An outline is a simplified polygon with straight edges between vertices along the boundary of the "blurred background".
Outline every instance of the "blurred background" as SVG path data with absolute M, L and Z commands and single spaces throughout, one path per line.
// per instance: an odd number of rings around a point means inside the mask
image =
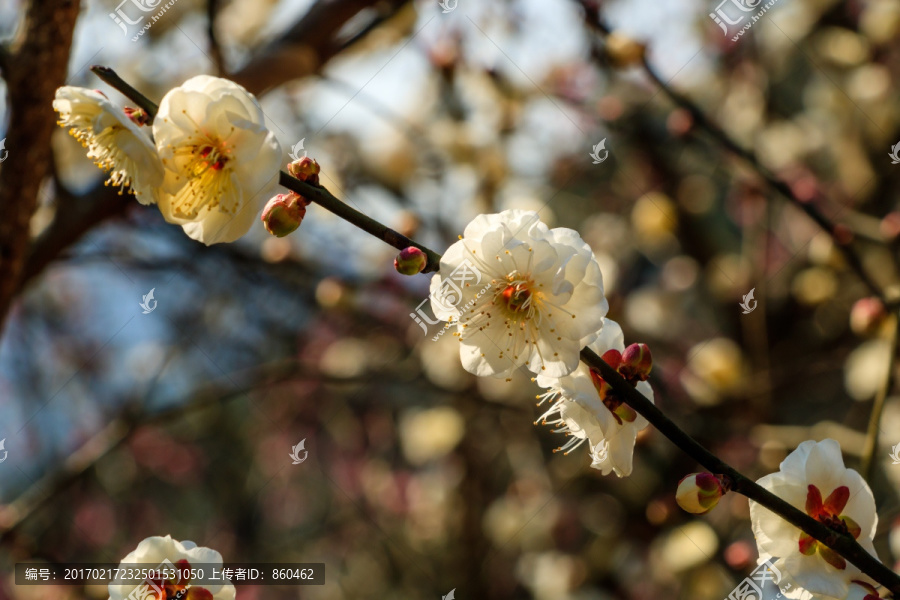
M 735 42 L 710 18 L 715 0 L 623 0 L 595 3 L 566 0 L 177 0 L 148 30 L 110 18 L 118 10 L 136 20 L 153 1 L 81 0 L 68 59 L 66 84 L 101 89 L 121 106 L 128 102 L 87 70 L 105 64 L 155 101 L 194 74 L 221 74 L 254 92 L 285 151 L 307 152 L 322 165 L 322 184 L 347 203 L 441 252 L 475 215 L 511 208 L 538 210 L 546 224 L 577 229 L 601 261 L 612 317 L 624 327 L 627 341 L 651 344 L 656 403 L 678 424 L 749 477 L 767 475 L 803 439 L 840 441 L 849 467 L 859 468 L 874 397 L 892 369 L 890 326 L 876 308 L 850 310 L 871 293 L 827 234 L 768 184 L 767 175 L 836 222 L 876 286 L 897 298 L 900 170 L 888 155 L 900 136 L 900 0 L 781 0 Z M 15 587 L 11 573 L 15 561 L 118 561 L 147 536 L 167 534 L 221 551 L 227 562 L 325 562 L 327 584 L 320 587 L 239 587 L 238 599 L 438 599 L 455 588 L 456 598 L 562 600 L 657 599 L 721 600 L 753 569 L 757 556 L 745 498 L 731 494 L 709 515 L 695 519 L 674 504 L 675 485 L 698 466 L 651 427 L 639 435 L 633 475 L 622 480 L 590 469 L 587 448 L 553 454 L 564 438 L 535 422 L 537 388 L 523 372 L 511 382 L 469 376 L 460 366 L 455 338 L 425 333 L 410 316 L 428 294 L 429 276 L 401 277 L 392 268 L 395 250 L 313 205 L 300 229 L 288 238 L 270 238 L 259 223 L 238 243 L 208 247 L 192 241 L 151 208 L 109 190 L 77 142 L 57 127 L 50 139 L 5 146 L 9 157 L 46 154 L 50 163 L 39 183 L 26 260 L 0 338 L 0 436 L 9 455 L 0 465 L 0 599 L 106 598 L 106 588 Z M 875 548 L 889 566 L 900 557 L 900 469 L 888 455 L 900 439 L 900 397 L 888 394 L 870 480 L 881 516 Z M 25 0 L 0 0 L 0 43 L 14 51 L 30 25 Z M 646 43 L 646 61 L 661 81 L 693 102 L 719 131 L 755 156 L 757 167 L 733 154 L 687 106 L 675 102 L 641 63 L 638 42 Z M 0 95 L 0 139 L 18 139 L 5 76 Z M 293 466 L 290 448 L 303 439 L 309 460 Z M 138 304 L 152 288 L 158 307 L 147 315 Z M 605 139 L 608 159 L 594 165 L 591 149 Z M 747 315 L 738 304 L 753 288 L 758 306 Z M 11 177 L 11 160 L 0 166 L 0 187 Z

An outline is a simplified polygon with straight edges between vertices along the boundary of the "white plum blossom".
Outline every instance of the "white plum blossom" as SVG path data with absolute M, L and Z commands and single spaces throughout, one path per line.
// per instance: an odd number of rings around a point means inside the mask
M 153 135 L 165 172 L 158 205 L 167 222 L 181 225 L 187 235 L 208 245 L 221 242 L 232 242 L 248 232 L 267 197 L 267 191 L 276 181 L 282 154 L 280 144 L 265 124 L 265 117 L 256 99 L 241 86 L 225 79 L 202 75 L 190 79 L 164 96 L 153 124 Z
M 116 106 L 100 91 L 71 86 L 64 86 L 57 89 L 52 107 L 59 113 L 58 125 L 69 128 L 69 133 L 80 142 L 88 151 L 87 155 L 95 164 L 109 173 L 107 184 L 120 187 L 120 194 L 125 187 L 130 187 L 136 198 L 143 204 L 156 203 L 157 189 L 163 182 L 163 168 L 150 137 L 133 122 L 122 109 Z
M 758 481 L 760 485 L 833 530 L 852 535 L 867 552 L 877 557 L 872 541 L 878 524 L 874 498 L 870 488 L 858 472 L 844 467 L 840 446 L 835 440 L 827 439 L 820 442 L 804 441 L 781 463 L 779 471 L 765 476 Z M 777 557 L 773 564 L 793 586 L 784 595 L 791 599 L 823 598 L 846 599 L 851 592 L 860 592 L 850 586 L 852 580 L 863 580 L 860 570 L 829 548 L 754 501 L 750 501 L 750 513 L 753 530 L 761 556 Z
M 220 553 L 209 548 L 199 547 L 191 541 L 178 541 L 168 535 L 164 537 L 157 536 L 146 538 L 139 543 L 136 549 L 124 557 L 121 562 L 122 569 L 155 569 L 164 577 L 157 577 L 148 582 L 110 583 L 107 589 L 111 600 L 131 600 L 135 598 L 154 600 L 159 600 L 157 589 L 165 593 L 164 599 L 175 598 L 182 600 L 234 600 L 236 592 L 233 585 L 230 581 L 211 583 L 211 568 L 216 567 L 220 572 L 223 561 Z M 205 579 L 200 582 L 190 580 L 190 569 L 200 564 L 208 566 L 204 569 Z M 178 576 L 174 578 L 165 576 L 170 572 L 177 572 Z
M 585 339 L 599 330 L 608 307 L 599 266 L 590 248 L 574 230 L 562 228 L 549 229 L 532 211 L 508 210 L 498 214 L 480 215 L 467 226 L 461 239 L 450 247 L 442 257 L 440 271 L 431 281 L 431 305 L 437 318 L 455 323 L 460 343 L 460 355 L 464 368 L 474 374 L 484 376 L 504 376 L 524 364 L 531 372 L 560 377 L 576 369 Z
M 638 432 L 648 425 L 647 420 L 620 400 L 604 381 L 583 362 L 570 374 L 557 378 L 541 375 L 536 378 L 537 384 L 549 390 L 540 397 L 540 404 L 549 401 L 551 406 L 538 421 L 559 426 L 555 431 L 571 437 L 559 450 L 568 453 L 586 441 L 590 444 L 591 466 L 606 475 L 612 472 L 621 477 L 630 475 L 632 471 L 633 451 Z M 603 319 L 602 330 L 587 346 L 610 363 L 625 350 L 623 331 L 617 322 L 608 319 Z M 653 390 L 647 381 L 630 378 L 628 370 L 616 364 L 621 374 L 631 381 L 640 392 L 653 403 L 654 399 Z M 649 372 L 649 353 L 646 354 L 644 370 Z

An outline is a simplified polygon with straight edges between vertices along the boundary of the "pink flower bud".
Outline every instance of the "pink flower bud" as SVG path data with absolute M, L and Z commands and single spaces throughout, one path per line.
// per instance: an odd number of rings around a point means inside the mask
M 871 335 L 877 332 L 886 315 L 885 307 L 879 299 L 874 297 L 867 297 L 859 300 L 853 305 L 850 315 L 850 326 L 852 331 L 858 335 L 865 336 Z
M 676 500 L 680 507 L 691 514 L 703 514 L 715 507 L 727 490 L 720 479 L 711 473 L 704 472 L 689 475 L 683 478 L 678 485 L 676 493 Z
M 614 349 L 610 349 L 602 355 L 601 359 L 614 369 L 618 371 L 622 361 L 622 356 L 619 351 Z
M 293 162 L 288 165 L 288 170 L 291 175 L 300 180 L 308 183 L 312 185 L 319 185 L 319 179 L 320 167 L 316 161 L 308 157 L 303 157 Z
M 620 374 L 625 378 L 631 382 L 638 381 L 646 381 L 652 368 L 652 359 L 649 347 L 645 344 L 634 343 L 627 347 L 622 355 L 622 363 L 619 369 Z
M 415 247 L 408 247 L 400 252 L 394 260 L 394 267 L 400 274 L 407 275 L 414 275 L 419 273 L 424 269 L 427 264 L 427 256 L 423 251 Z
M 137 125 L 140 126 L 148 125 L 151 121 L 149 114 L 141 108 L 125 107 L 123 111 L 129 119 Z
M 294 192 L 290 192 L 286 194 L 278 194 L 268 201 L 262 213 L 261 218 L 268 232 L 277 237 L 284 237 L 296 230 L 305 216 L 307 202 L 299 195 Z

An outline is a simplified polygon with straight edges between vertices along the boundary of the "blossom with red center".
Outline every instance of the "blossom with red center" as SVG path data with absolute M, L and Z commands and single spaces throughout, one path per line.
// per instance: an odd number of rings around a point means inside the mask
M 273 133 L 266 127 L 264 115 L 255 97 L 242 87 L 225 79 L 203 75 L 192 78 L 164 96 L 153 124 L 153 133 L 158 153 L 165 170 L 158 205 L 163 216 L 169 222 L 181 225 L 187 235 L 208 245 L 223 242 L 232 242 L 247 233 L 266 199 L 268 189 L 275 184 L 282 155 L 281 148 Z
M 431 285 L 431 306 L 438 318 L 455 324 L 462 364 L 471 373 L 483 376 L 505 376 L 524 364 L 532 372 L 557 377 L 571 373 L 579 365 L 579 353 L 586 340 L 600 329 L 608 307 L 599 266 L 591 249 L 573 229 L 548 228 L 533 211 L 508 210 L 498 214 L 480 215 L 469 224 L 460 240 L 449 247 L 441 259 L 440 272 L 433 277 Z
M 847 503 L 850 494 L 848 486 L 841 486 L 837 488 L 823 501 L 821 491 L 814 485 L 809 485 L 806 506 L 806 513 L 833 530 L 852 535 L 855 539 L 859 537 L 861 529 L 852 518 L 841 514 Z M 846 569 L 846 562 L 844 558 L 806 533 L 801 533 L 799 541 L 799 551 L 805 555 L 811 555 L 818 552 L 821 557 L 834 567 L 841 570 Z
M 618 397 L 609 385 L 599 374 L 582 363 L 571 375 L 556 378 L 540 375 L 536 378 L 537 384 L 549 390 L 539 397 L 542 403 L 549 401 L 551 406 L 539 419 L 541 423 L 557 426 L 553 431 L 569 435 L 569 441 L 558 449 L 567 453 L 587 441 L 590 447 L 593 468 L 600 470 L 604 475 L 614 472 L 620 477 L 629 475 L 632 471 L 633 451 L 638 431 L 649 425 L 646 420 Z M 622 328 L 614 321 L 604 318 L 602 329 L 587 346 L 598 354 L 652 402 L 654 393 L 646 380 L 652 365 L 648 348 L 642 344 L 634 344 L 625 349 Z
M 211 549 L 197 546 L 193 542 L 173 540 L 171 536 L 157 537 L 143 539 L 135 549 L 123 558 L 120 565 L 124 571 L 139 571 L 138 565 L 160 565 L 151 577 L 142 581 L 122 582 L 118 580 L 108 586 L 110 600 L 129 600 L 135 598 L 146 600 L 235 600 L 235 589 L 231 582 L 218 580 L 214 583 L 209 580 L 211 568 L 222 568 L 222 555 Z M 207 580 L 193 581 L 190 576 L 202 570 L 207 574 Z M 203 565 L 202 569 L 196 566 Z
M 837 533 L 852 536 L 869 553 L 876 556 L 872 540 L 878 523 L 873 494 L 865 481 L 855 470 L 845 468 L 839 444 L 833 440 L 828 439 L 821 442 L 805 441 L 781 463 L 779 471 L 761 478 L 759 484 Z M 750 500 L 750 513 L 753 530 L 761 556 L 777 557 L 773 564 L 793 587 L 784 595 L 789 598 L 831 598 L 843 600 L 849 596 L 851 580 L 861 578 L 859 569 L 832 550 L 757 503 Z

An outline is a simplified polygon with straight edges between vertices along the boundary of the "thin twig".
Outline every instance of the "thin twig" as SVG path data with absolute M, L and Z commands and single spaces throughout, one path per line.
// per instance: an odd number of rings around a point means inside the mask
M 748 163 L 767 184 L 810 217 L 822 230 L 830 236 L 850 267 L 873 294 L 885 304 L 889 304 L 883 292 L 866 271 L 859 256 L 848 243 L 837 236 L 837 225 L 825 216 L 814 204 L 802 200 L 796 196 L 788 184 L 779 179 L 758 160 L 754 153 L 742 147 L 709 118 L 702 109 L 689 98 L 671 88 L 644 56 L 641 65 L 646 73 L 672 102 L 688 112 L 696 123 L 729 151 Z M 598 8 L 588 0 L 577 0 L 585 10 L 585 21 L 592 27 L 605 35 L 610 33 L 610 28 L 601 19 Z
M 279 184 L 299 194 L 359 228 L 382 240 L 397 249 L 402 250 L 411 246 L 422 250 L 427 256 L 428 262 L 422 272 L 426 273 L 438 271 L 440 267 L 441 255 L 414 241 L 374 219 L 354 209 L 334 196 L 324 187 L 311 185 L 295 178 L 286 172 L 280 172 Z
M 89 69 L 102 80 L 134 102 L 147 113 L 151 121 L 157 115 L 158 105 L 149 99 L 122 79 L 114 70 L 108 67 L 98 65 L 94 65 Z
M 668 418 L 659 408 L 633 387 L 610 366 L 588 347 L 581 351 L 581 359 L 590 367 L 597 370 L 602 377 L 625 402 L 645 418 L 674 444 L 704 467 L 714 474 L 727 476 L 731 481 L 733 490 L 758 503 L 837 552 L 876 581 L 890 590 L 896 596 L 900 595 L 900 577 L 867 552 L 851 536 L 834 531 L 749 479 L 710 452 Z
M 900 347 L 900 315 L 894 313 L 892 316 L 890 345 L 888 353 L 888 368 L 884 379 L 876 395 L 870 416 L 864 450 L 862 455 L 861 468 L 861 473 L 864 479 L 869 480 L 871 476 L 874 463 L 874 455 L 877 450 L 880 428 L 880 423 L 886 398 L 893 387 L 895 376 L 895 365 Z

